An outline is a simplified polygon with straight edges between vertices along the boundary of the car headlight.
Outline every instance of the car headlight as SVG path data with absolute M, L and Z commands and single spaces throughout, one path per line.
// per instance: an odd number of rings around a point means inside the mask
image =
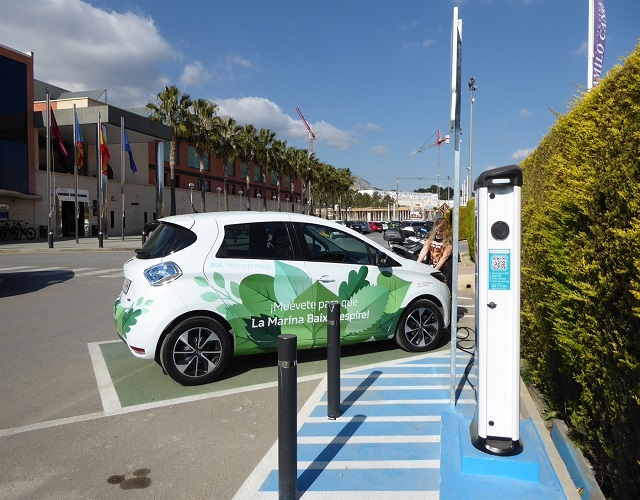
M 182 275 L 181 269 L 173 262 L 164 263 L 158 264 L 149 268 L 144 271 L 144 275 L 148 282 L 153 286 L 160 286 L 176 279 Z

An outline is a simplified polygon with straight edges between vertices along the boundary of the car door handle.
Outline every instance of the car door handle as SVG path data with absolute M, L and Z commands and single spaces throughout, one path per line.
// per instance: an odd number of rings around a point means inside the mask
M 318 281 L 326 283 L 333 282 L 335 282 L 335 279 L 329 276 L 325 275 L 324 275 L 317 278 L 315 279 Z

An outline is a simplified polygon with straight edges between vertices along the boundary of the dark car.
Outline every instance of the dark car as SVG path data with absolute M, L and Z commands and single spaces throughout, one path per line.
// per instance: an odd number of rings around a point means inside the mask
M 360 232 L 364 234 L 369 234 L 371 233 L 371 229 L 369 223 L 364 221 L 361 221 L 359 222 L 360 226 Z
M 149 237 L 154 230 L 160 225 L 160 221 L 157 219 L 153 220 L 153 221 L 145 223 L 143 227 L 143 233 L 144 237 Z
M 355 221 L 348 221 L 350 220 L 344 222 L 345 226 L 356 231 L 361 232 L 361 226 L 359 222 Z

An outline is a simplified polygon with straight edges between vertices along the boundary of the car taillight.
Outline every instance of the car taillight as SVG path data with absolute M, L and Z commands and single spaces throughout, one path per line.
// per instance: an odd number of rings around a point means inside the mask
M 182 275 L 182 272 L 178 265 L 172 262 L 168 262 L 155 265 L 145 270 L 143 274 L 149 283 L 153 286 L 159 286 L 172 281 L 178 278 Z

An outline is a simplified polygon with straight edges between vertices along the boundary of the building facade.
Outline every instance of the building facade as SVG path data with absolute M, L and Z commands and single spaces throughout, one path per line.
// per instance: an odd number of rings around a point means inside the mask
M 36 228 L 41 238 L 50 230 L 57 237 L 84 237 L 97 235 L 99 220 L 99 206 L 103 209 L 103 233 L 104 237 L 140 234 L 145 223 L 170 213 L 171 175 L 169 165 L 170 128 L 146 117 L 146 108 L 126 110 L 106 104 L 106 89 L 81 92 L 72 92 L 33 79 L 33 56 L 0 45 L 0 147 L 0 220 L 21 220 Z M 175 169 L 176 213 L 227 210 L 259 210 L 304 211 L 301 180 L 282 177 L 279 190 L 276 175 L 259 165 L 234 159 L 226 162 L 212 154 L 205 157 L 204 186 L 201 180 L 199 160 L 194 147 L 182 141 L 178 145 Z M 104 125 L 109 156 L 107 177 L 100 175 L 99 158 L 98 122 Z M 74 123 L 77 116 L 83 147 L 83 166 L 76 171 Z M 47 125 L 47 101 L 57 124 L 67 156 L 62 151 Z M 133 172 L 122 146 L 123 125 L 126 132 L 137 170 Z M 205 196 L 202 203 L 201 186 Z

